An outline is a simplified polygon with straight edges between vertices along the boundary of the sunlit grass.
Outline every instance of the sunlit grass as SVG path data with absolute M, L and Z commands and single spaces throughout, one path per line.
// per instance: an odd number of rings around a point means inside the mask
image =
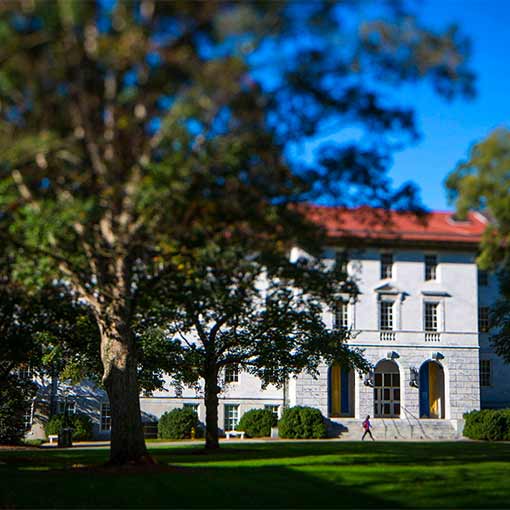
M 470 442 L 440 443 L 374 443 L 322 442 L 296 443 L 247 443 L 237 442 L 223 446 L 217 453 L 205 453 L 200 446 L 164 446 L 157 444 L 149 448 L 161 467 L 148 473 L 130 470 L 110 471 L 100 468 L 107 459 L 108 451 L 103 449 L 65 450 L 0 451 L 0 492 L 0 508 L 74 507 L 87 508 L 115 507 L 128 508 L 166 507 L 189 508 L 368 508 L 400 507 L 415 508 L 505 508 L 510 500 L 510 444 L 491 444 Z

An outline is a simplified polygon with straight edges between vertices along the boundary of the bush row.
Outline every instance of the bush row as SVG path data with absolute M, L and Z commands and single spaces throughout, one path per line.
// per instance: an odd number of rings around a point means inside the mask
M 195 430 L 195 437 L 199 437 L 201 429 L 197 414 L 194 410 L 186 408 L 177 408 L 163 414 L 159 420 L 158 425 L 158 437 L 164 439 L 187 439 L 191 438 L 193 429 Z
M 465 422 L 463 435 L 471 439 L 495 441 L 501 441 L 510 440 L 510 409 L 502 410 L 489 410 L 473 411 L 464 415 Z
M 65 422 L 65 416 L 61 414 L 58 414 L 51 417 L 45 425 L 45 432 L 47 436 L 52 435 L 57 435 L 62 427 L 68 426 L 73 429 L 72 438 L 75 441 L 84 441 L 92 439 L 92 422 L 89 416 L 81 414 L 72 414 L 68 416 L 68 423 Z
M 320 438 L 326 437 L 326 429 L 324 417 L 318 409 L 296 406 L 285 410 L 279 422 L 274 413 L 266 409 L 253 409 L 244 413 L 238 425 L 236 430 L 244 431 L 248 437 L 270 437 L 271 427 L 278 425 L 280 437 L 301 439 Z M 163 414 L 158 423 L 158 437 L 164 439 L 189 439 L 192 435 L 192 430 L 195 429 L 195 437 L 200 437 L 203 433 L 203 427 L 200 423 L 196 412 L 190 409 L 178 408 Z

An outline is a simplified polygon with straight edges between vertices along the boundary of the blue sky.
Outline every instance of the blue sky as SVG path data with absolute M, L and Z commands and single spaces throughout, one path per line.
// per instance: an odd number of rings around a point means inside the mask
M 440 27 L 456 21 L 464 33 L 470 36 L 472 44 L 472 66 L 477 75 L 477 96 L 473 101 L 458 100 L 448 103 L 434 95 L 429 86 L 415 87 L 409 102 L 416 110 L 418 123 L 422 136 L 419 142 L 395 155 L 391 176 L 396 184 L 411 180 L 419 185 L 423 202 L 431 209 L 449 209 L 443 184 L 444 178 L 460 159 L 465 158 L 472 143 L 483 138 L 496 127 L 510 126 L 510 3 L 506 0 L 429 0 L 422 8 L 423 19 L 429 24 Z

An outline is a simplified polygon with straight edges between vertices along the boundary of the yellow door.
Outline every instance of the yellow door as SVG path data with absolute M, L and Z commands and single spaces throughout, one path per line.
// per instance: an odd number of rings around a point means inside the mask
M 436 363 L 430 362 L 429 365 L 429 394 L 430 416 L 432 418 L 442 418 L 442 404 L 443 384 L 442 369 Z

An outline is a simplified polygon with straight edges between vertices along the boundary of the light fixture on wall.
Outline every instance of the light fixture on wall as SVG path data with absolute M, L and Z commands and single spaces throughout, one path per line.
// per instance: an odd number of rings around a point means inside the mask
M 443 354 L 439 352 L 436 352 L 432 354 L 432 359 L 435 360 L 440 360 L 444 359 L 444 355 Z
M 364 384 L 365 386 L 374 387 L 375 383 L 375 379 L 374 372 L 375 371 L 371 370 L 369 372 L 365 374 L 364 380 Z
M 410 367 L 410 379 L 409 383 L 411 387 L 419 388 L 419 370 L 415 367 Z
M 400 357 L 398 353 L 394 351 L 388 351 L 386 357 L 388 359 L 392 359 L 390 360 L 396 359 Z

